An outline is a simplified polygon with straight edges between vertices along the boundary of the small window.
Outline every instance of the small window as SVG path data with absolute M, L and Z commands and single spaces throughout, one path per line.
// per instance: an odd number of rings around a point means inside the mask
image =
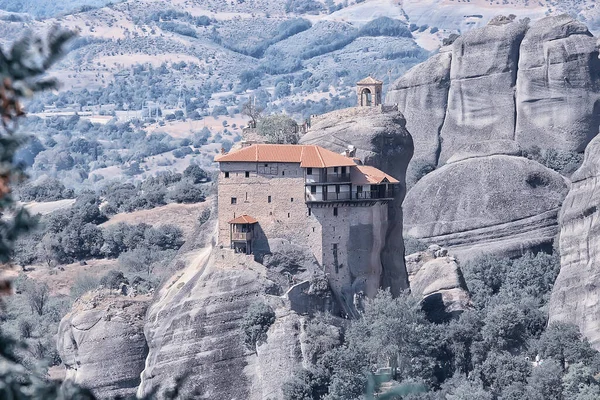
M 358 193 L 362 193 L 363 191 L 363 186 L 361 185 L 357 185 L 357 191 Z
M 269 212 L 269 215 L 272 216 L 273 215 L 272 212 Z
M 288 213 L 288 218 L 290 218 L 290 213 Z
M 285 171 L 282 171 L 282 176 L 285 176 Z
M 334 173 L 338 173 L 338 167 L 334 167 Z
M 308 176 L 309 175 L 312 175 L 312 168 L 307 168 L 306 172 Z
M 248 178 L 250 177 L 250 172 L 248 171 L 245 172 L 245 177 Z
M 225 178 L 229 178 L 229 172 L 225 172 L 224 175 Z
M 272 201 L 272 197 L 270 196 L 268 196 L 268 203 L 271 203 Z
M 245 199 L 247 202 L 248 198 L 248 192 L 246 192 L 245 195 Z
M 264 164 L 264 167 L 268 167 L 268 164 Z
M 310 208 L 308 208 L 308 216 L 311 216 L 312 214 L 312 209 Z M 313 230 L 314 232 L 314 227 Z
M 340 193 L 340 185 L 335 185 L 335 189 L 336 193 Z
M 346 167 L 341 167 L 341 172 L 342 174 L 346 174 Z
M 315 228 L 313 226 L 312 231 L 315 232 Z
M 315 194 L 317 191 L 317 187 L 315 186 L 311 186 L 311 194 Z
M 291 202 L 294 202 L 294 198 L 291 198 Z
M 336 207 L 334 207 L 333 211 L 333 215 L 336 216 L 338 216 L 338 208 Z
M 237 198 L 233 197 L 231 199 L 231 204 L 233 205 L 237 204 Z

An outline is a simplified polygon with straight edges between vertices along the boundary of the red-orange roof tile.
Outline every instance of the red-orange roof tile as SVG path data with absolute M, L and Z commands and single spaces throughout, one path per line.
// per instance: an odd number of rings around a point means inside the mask
M 231 224 L 253 224 L 258 223 L 258 220 L 250 216 L 244 214 L 244 215 L 241 216 L 229 221 L 228 223 Z
M 302 168 L 320 168 L 349 166 L 355 166 L 356 164 L 352 159 L 315 145 L 268 144 L 255 144 L 227 154 L 215 157 L 215 162 L 273 162 L 300 163 Z
M 360 165 L 351 169 L 351 179 L 353 184 L 380 184 L 385 182 L 393 184 L 399 183 L 399 181 L 391 176 L 376 168 L 371 166 Z

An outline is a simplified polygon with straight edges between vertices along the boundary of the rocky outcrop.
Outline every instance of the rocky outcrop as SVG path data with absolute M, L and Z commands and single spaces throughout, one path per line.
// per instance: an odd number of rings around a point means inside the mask
M 437 322 L 443 322 L 459 315 L 471 307 L 470 297 L 461 271 L 455 258 L 448 254 L 448 250 L 436 245 L 432 245 L 425 251 L 406 256 L 406 265 L 409 278 L 411 292 L 416 296 L 423 298 L 423 308 L 426 312 L 430 320 Z
M 304 317 L 291 310 L 290 300 L 285 296 L 278 296 L 277 284 L 269 279 L 267 268 L 253 260 L 251 256 L 236 254 L 228 249 L 212 249 L 208 248 L 198 253 L 195 259 L 160 290 L 156 302 L 149 308 L 145 330 L 149 351 L 138 394 L 146 395 L 157 389 L 159 394 L 179 383 L 180 398 L 241 399 L 256 400 L 270 398 L 278 399 L 283 397 L 282 386 L 286 379 L 303 363 L 300 338 Z M 246 348 L 241 323 L 249 306 L 257 302 L 265 302 L 276 312 L 276 319 L 267 332 L 267 341 L 254 349 Z
M 598 57 L 598 43 L 583 23 L 573 20 L 567 15 L 544 19 L 532 25 L 523 41 L 520 54 L 516 93 L 517 120 L 515 138 L 524 148 L 543 145 L 556 149 L 582 152 L 591 139 L 597 135 L 600 121 L 600 106 L 598 99 L 600 64 Z
M 443 48 L 436 57 L 415 67 L 394 83 L 386 98 L 387 104 L 397 103 L 404 114 L 415 144 L 415 163 L 435 161 L 433 165 L 442 166 L 456 153 L 473 144 L 493 140 L 509 140 L 517 143 L 526 150 L 535 146 L 562 151 L 581 151 L 598 132 L 600 121 L 599 88 L 600 66 L 597 41 L 582 24 L 565 15 L 544 18 L 528 25 L 526 21 L 496 18 L 485 27 L 473 30 L 460 37 L 449 47 Z
M 144 296 L 132 297 L 125 296 L 106 290 L 100 290 L 86 294 L 73 305 L 71 312 L 62 319 L 58 332 L 57 348 L 67 371 L 65 379 L 90 389 L 100 398 L 130 397 L 134 395 L 140 382 L 140 374 L 143 370 L 148 350 L 143 332 L 144 318 L 150 299 Z
M 429 165 L 436 166 L 441 148 L 440 133 L 445 120 L 448 101 L 448 94 L 450 86 L 450 69 L 452 57 L 451 48 L 446 47 L 440 50 L 439 54 L 435 55 L 417 67 L 411 69 L 394 84 L 394 90 L 390 91 L 386 99 L 388 104 L 398 104 L 399 109 L 406 118 L 406 127 L 413 137 L 414 145 L 414 155 L 410 166 Z
M 408 286 L 408 282 L 404 262 L 398 255 L 404 252 L 402 229 L 403 220 L 402 203 L 406 192 L 405 181 L 407 167 L 413 153 L 413 144 L 412 139 L 406 128 L 405 118 L 396 107 L 356 107 L 332 112 L 315 118 L 311 122 L 311 129 L 300 141 L 304 144 L 316 144 L 333 151 L 344 152 L 350 144 L 356 148 L 356 155 L 364 164 L 374 166 L 398 179 L 401 183 L 395 200 L 390 203 L 388 210 L 388 228 L 381 257 L 382 263 L 382 273 L 373 274 L 362 270 L 361 275 L 377 279 L 376 285 L 380 284 L 391 289 L 392 293 L 397 294 Z M 366 286 L 373 284 L 366 282 Z
M 567 192 L 567 184 L 562 176 L 534 161 L 520 157 L 500 155 L 471 158 L 445 165 L 421 179 L 408 194 L 404 203 L 405 219 L 404 234 L 430 244 L 439 244 L 447 247 L 462 261 L 484 253 L 505 256 L 515 256 L 528 251 L 547 247 L 551 248 L 552 242 L 558 231 L 557 218 L 558 211 Z
M 526 31 L 525 23 L 507 21 L 488 25 L 486 28 L 468 32 L 456 40 L 452 46 L 452 61 L 450 77 L 450 86 L 446 116 L 441 132 L 442 145 L 439 162 L 442 164 L 458 150 L 466 144 L 497 139 L 510 139 L 514 138 L 515 114 L 514 88 L 517 78 L 517 67 L 519 59 L 519 48 Z
M 572 185 L 560 212 L 560 243 L 561 269 L 553 288 L 549 308 L 549 321 L 561 321 L 576 324 L 595 348 L 600 350 L 600 292 L 597 288 L 600 284 L 600 223 L 598 206 L 600 202 L 600 137 L 596 137 L 587 148 L 583 165 L 572 177 Z

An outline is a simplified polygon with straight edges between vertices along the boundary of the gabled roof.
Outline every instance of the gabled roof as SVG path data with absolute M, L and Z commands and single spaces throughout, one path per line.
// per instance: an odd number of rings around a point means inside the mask
M 254 224 L 259 222 L 254 218 L 245 214 L 241 216 L 229 221 L 228 223 L 231 224 Z
M 351 177 L 352 183 L 360 185 L 365 184 L 377 184 L 388 183 L 395 184 L 400 182 L 391 176 L 376 168 L 371 166 L 359 165 L 351 169 Z
M 300 163 L 302 168 L 321 168 L 347 166 L 355 166 L 356 164 L 352 159 L 328 150 L 316 145 L 267 144 L 256 144 L 222 155 L 215 157 L 215 162 L 249 162 Z
M 382 86 L 383 82 L 376 79 L 370 76 L 367 77 L 357 83 L 359 85 L 371 85 L 375 84 L 379 85 L 380 83 Z

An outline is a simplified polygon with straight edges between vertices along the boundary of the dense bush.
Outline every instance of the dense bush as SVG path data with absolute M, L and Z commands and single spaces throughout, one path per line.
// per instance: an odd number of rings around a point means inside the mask
M 74 198 L 75 195 L 73 189 L 67 189 L 61 182 L 56 179 L 49 178 L 38 182 L 29 182 L 22 185 L 17 188 L 17 195 L 20 201 L 26 202 L 31 201 L 43 202 Z
M 540 149 L 539 147 L 535 147 L 523 153 L 528 158 L 536 161 L 564 175 L 569 176 L 579 168 L 583 161 L 583 154 L 569 151 L 561 151 L 553 149 Z
M 474 309 L 463 312 L 458 319 L 438 324 L 430 322 L 422 309 L 419 300 L 406 293 L 394 298 L 387 292 L 381 292 L 373 299 L 366 302 L 361 318 L 346 324 L 317 317 L 312 319 L 306 327 L 305 349 L 311 361 L 307 368 L 292 376 L 284 386 L 285 399 L 358 399 L 375 389 L 373 373 L 382 367 L 393 367 L 396 383 L 424 384 L 429 393 L 405 398 L 430 400 L 450 398 L 479 400 L 522 399 L 578 399 L 589 393 L 598 393 L 600 382 L 594 377 L 600 370 L 600 353 L 592 349 L 575 326 L 556 322 L 547 327 L 547 302 L 560 265 L 557 256 L 540 253 L 536 255 L 528 254 L 515 260 L 487 257 L 463 265 L 466 283 L 473 297 Z M 530 363 L 538 355 L 543 362 L 538 366 Z
M 411 31 L 404 22 L 387 17 L 380 17 L 369 22 L 362 27 L 359 32 L 359 36 L 379 36 L 402 37 L 412 38 Z
M 264 117 L 259 120 L 257 126 L 257 131 L 259 135 L 263 136 L 268 143 L 289 144 L 297 144 L 300 138 L 299 135 L 298 124 L 291 118 L 285 115 L 269 115 L 271 116 Z
M 267 332 L 269 328 L 275 321 L 275 314 L 272 308 L 268 305 L 259 301 L 250 306 L 247 310 L 243 318 L 241 325 L 244 336 L 244 342 L 247 347 L 255 352 L 257 346 L 267 341 Z

